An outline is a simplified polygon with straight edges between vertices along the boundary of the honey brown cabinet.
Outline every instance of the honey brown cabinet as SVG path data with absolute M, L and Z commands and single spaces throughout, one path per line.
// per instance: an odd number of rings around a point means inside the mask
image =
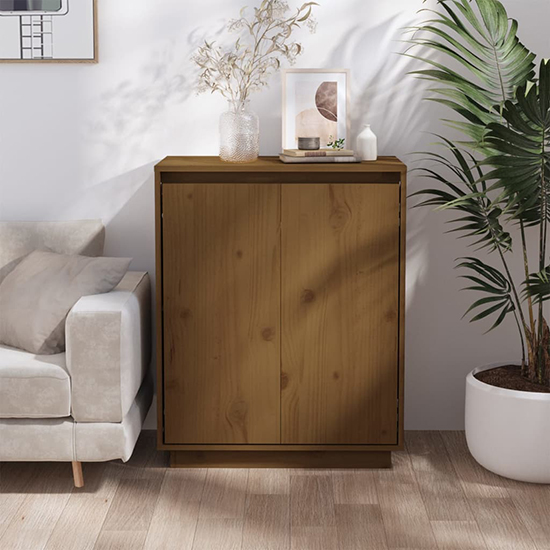
M 406 167 L 395 158 L 383 158 L 376 162 L 346 165 L 285 165 L 273 158 L 263 158 L 249 165 L 227 164 L 210 157 L 169 157 L 156 166 L 158 420 L 159 448 L 172 451 L 172 465 L 341 466 L 389 466 L 391 450 L 403 448 L 403 348 Z

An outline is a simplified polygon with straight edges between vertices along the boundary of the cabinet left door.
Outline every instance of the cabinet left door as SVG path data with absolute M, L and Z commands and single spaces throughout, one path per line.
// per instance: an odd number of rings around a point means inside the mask
M 164 184 L 162 189 L 163 265 L 164 405 L 165 444 L 280 444 L 280 184 L 204 184 Z

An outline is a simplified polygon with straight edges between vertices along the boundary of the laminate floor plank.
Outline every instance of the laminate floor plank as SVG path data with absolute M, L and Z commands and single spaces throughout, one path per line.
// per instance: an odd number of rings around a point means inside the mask
M 392 476 L 390 471 L 377 471 L 377 492 L 386 534 L 388 546 L 391 550 L 399 550 L 413 548 L 431 549 L 437 547 L 426 508 L 418 485 L 415 477 L 411 462 L 407 453 L 395 453 L 395 476 Z
M 330 527 L 297 527 L 293 526 L 291 529 L 291 550 L 338 550 L 338 535 L 336 526 Z
M 422 431 L 424 432 L 408 432 L 406 436 L 406 446 L 420 491 L 430 520 L 451 521 L 474 521 L 473 516 L 463 490 L 460 480 L 451 462 L 441 435 L 437 432 Z
M 382 515 L 379 506 L 375 504 L 337 504 L 335 507 L 338 541 L 340 550 L 363 550 L 367 548 L 370 550 L 385 550 L 388 548 Z
M 248 486 L 248 494 L 266 495 L 275 494 L 290 495 L 290 470 L 286 469 L 251 469 L 249 473 Z
M 162 479 L 158 477 L 154 478 L 142 478 L 133 477 L 129 478 L 121 478 L 118 488 L 110 507 L 102 531 L 143 531 L 147 533 L 156 506 L 162 483 Z
M 480 529 L 489 550 L 536 550 L 535 544 L 522 520 L 514 502 L 509 498 L 472 498 L 470 503 Z
M 487 547 L 478 525 L 476 521 L 432 521 L 431 525 L 438 545 L 441 550 L 486 550 Z
M 393 453 L 393 468 L 376 470 L 320 469 L 168 469 L 168 454 L 157 451 L 153 434 L 142 433 L 132 460 L 125 464 L 119 461 L 83 465 L 85 488 L 74 489 L 70 463 L 0 463 L 0 550 L 386 550 L 550 550 L 550 487 L 516 482 L 495 475 L 478 465 L 469 453 L 463 432 L 406 432 L 406 450 Z
M 249 495 L 247 505 L 242 544 L 242 550 L 290 550 L 290 497 L 286 495 Z
M 122 471 L 120 467 L 112 463 L 92 463 L 84 465 L 85 485 L 83 489 L 74 489 L 46 545 L 45 550 L 92 550 L 96 542 L 117 489 Z
M 36 476 L 38 471 L 38 467 L 31 463 L 1 463 L 0 469 L 0 539 L 14 517 L 25 500 L 27 495 L 26 488 L 36 482 Z
M 291 526 L 324 527 L 335 525 L 334 498 L 331 475 L 292 475 L 290 483 L 291 511 Z
M 94 550 L 142 550 L 146 536 L 146 531 L 102 531 L 94 547 Z
M 193 550 L 241 550 L 244 521 L 243 519 L 211 518 L 199 518 L 193 546 Z
M 378 504 L 378 498 L 376 486 L 376 474 L 374 471 L 362 470 L 337 470 L 332 473 L 334 496 L 335 504 Z
M 233 519 L 241 519 L 244 517 L 249 471 L 246 469 L 209 469 L 207 473 L 204 491 L 201 502 L 201 506 L 199 516 L 202 520 L 204 518 Z
M 148 532 L 144 547 L 145 550 L 191 550 L 193 545 L 207 471 L 199 469 L 173 469 L 166 472 Z
M 5 529 L 0 540 L 0 549 L 5 550 L 43 550 L 72 493 L 73 487 L 72 471 L 68 465 L 63 463 L 37 463 L 36 467 L 39 474 L 34 479 L 33 485 L 26 488 L 26 494 L 23 501 Z
M 506 480 L 503 478 L 486 470 L 475 461 L 468 450 L 464 432 L 450 431 L 440 432 L 453 465 L 459 477 L 465 494 L 468 499 L 480 497 L 495 498 L 505 498 L 509 497 Z
M 95 545 L 111 503 L 110 499 L 104 498 L 91 497 L 72 495 L 46 544 L 45 550 L 92 550 Z
M 515 483 L 509 486 L 509 492 L 523 522 L 534 541 L 538 550 L 550 550 L 550 485 L 517 484 Z

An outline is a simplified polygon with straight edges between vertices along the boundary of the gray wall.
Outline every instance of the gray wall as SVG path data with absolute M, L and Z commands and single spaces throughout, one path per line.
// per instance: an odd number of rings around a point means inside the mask
M 108 225 L 106 254 L 134 257 L 134 269 L 146 269 L 154 276 L 154 201 L 152 167 L 159 158 L 173 154 L 217 155 L 217 117 L 226 108 L 223 100 L 213 95 L 196 96 L 190 55 L 202 38 L 216 33 L 228 18 L 237 16 L 245 0 L 205 0 L 198 2 L 175 0 L 111 0 L 99 3 L 100 64 L 96 65 L 0 65 L 0 220 L 56 220 L 100 217 Z M 463 427 L 464 374 L 479 364 L 519 358 L 517 336 L 511 323 L 484 337 L 484 327 L 459 320 L 471 299 L 460 291 L 452 260 L 467 253 L 464 243 L 444 234 L 444 215 L 413 209 L 409 215 L 408 243 L 407 352 L 406 420 L 408 429 L 455 429 Z M 412 151 L 423 150 L 433 140 L 426 132 L 439 132 L 441 110 L 421 100 L 423 85 L 406 74 L 415 64 L 395 54 L 399 49 L 400 28 L 411 24 L 424 4 L 419 0 L 320 0 L 318 34 L 302 33 L 305 52 L 296 67 L 339 67 L 352 69 L 352 116 L 355 130 L 368 121 L 379 136 L 381 154 L 396 154 L 410 164 Z M 503 0 L 511 15 L 519 20 L 522 40 L 543 57 L 550 57 L 550 0 Z M 253 98 L 252 106 L 261 116 L 263 155 L 280 152 L 280 79 L 274 76 L 270 88 Z M 420 188 L 414 174 L 410 181 L 410 192 Z

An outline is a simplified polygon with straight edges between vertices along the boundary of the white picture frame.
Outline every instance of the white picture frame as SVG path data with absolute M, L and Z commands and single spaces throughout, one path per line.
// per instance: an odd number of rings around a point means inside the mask
M 344 147 L 348 147 L 350 136 L 350 69 L 296 69 L 282 69 L 282 149 L 297 149 L 297 137 L 321 137 L 321 148 L 326 148 L 329 134 L 336 139 L 345 139 Z M 310 133 L 313 135 L 300 135 L 304 133 Z
M 98 63 L 97 29 L 97 0 L 0 0 L 0 63 Z

